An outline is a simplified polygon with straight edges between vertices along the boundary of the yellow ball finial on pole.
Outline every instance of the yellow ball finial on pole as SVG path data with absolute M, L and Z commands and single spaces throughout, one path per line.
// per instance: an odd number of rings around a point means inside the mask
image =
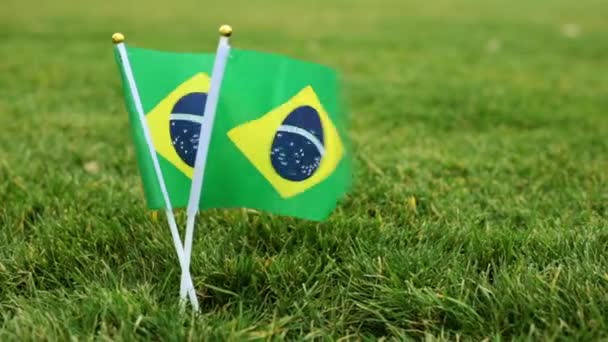
M 121 33 L 114 33 L 112 36 L 112 40 L 114 44 L 118 44 L 124 42 L 125 38 L 123 34 Z
M 219 32 L 221 36 L 226 37 L 230 37 L 232 34 L 232 27 L 228 25 L 223 25 L 219 28 Z

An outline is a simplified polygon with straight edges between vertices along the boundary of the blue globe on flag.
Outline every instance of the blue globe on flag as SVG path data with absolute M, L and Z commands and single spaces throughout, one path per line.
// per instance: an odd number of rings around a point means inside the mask
M 323 129 L 318 112 L 312 106 L 301 106 L 289 113 L 275 134 L 270 153 L 272 166 L 279 175 L 283 178 L 292 181 L 302 181 L 311 177 L 319 167 L 322 158 L 325 152 L 323 133 Z
M 172 145 L 180 158 L 184 162 L 191 167 L 194 167 L 199 138 L 207 95 L 206 93 L 194 92 L 181 97 L 175 104 L 171 112 L 169 126 Z

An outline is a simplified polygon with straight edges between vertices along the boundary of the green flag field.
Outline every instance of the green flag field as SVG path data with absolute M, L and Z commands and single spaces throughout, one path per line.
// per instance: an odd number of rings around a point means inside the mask
M 2 1 L 0 20 L 0 341 L 309 341 L 418 340 L 434 341 L 555 340 L 608 340 L 608 2 L 595 0 L 484 1 L 480 0 L 428 1 L 399 0 L 219 1 Z M 203 122 L 193 112 L 173 106 L 178 99 L 197 101 L 207 89 L 222 23 L 234 28 L 209 154 L 188 268 L 201 310 L 179 305 L 181 265 L 163 210 L 165 204 L 125 78 L 111 35 L 122 32 L 155 144 L 182 240 L 194 163 L 192 132 L 167 126 L 169 118 Z M 316 131 L 296 120 L 317 112 Z M 282 133 L 301 140 L 299 151 Z M 283 161 L 284 153 L 296 153 L 296 159 Z M 301 160 L 311 164 L 296 175 Z M 179 61 L 180 68 L 169 68 L 166 61 Z M 176 150 L 179 139 L 191 142 Z

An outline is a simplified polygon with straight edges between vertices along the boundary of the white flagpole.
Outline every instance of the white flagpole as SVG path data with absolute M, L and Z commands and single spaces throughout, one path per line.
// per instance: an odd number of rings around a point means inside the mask
M 112 35 L 112 40 L 116 45 L 122 61 L 121 64 L 125 73 L 133 100 L 144 135 L 153 164 L 154 169 L 166 207 L 165 210 L 171 233 L 182 271 L 182 276 L 181 281 L 186 282 L 191 290 L 188 292 L 192 306 L 197 312 L 199 309 L 199 304 L 195 293 L 189 268 L 186 264 L 183 248 L 167 190 L 150 134 L 146 121 L 141 101 L 128 56 L 124 43 L 124 36 L 119 33 Z M 181 295 L 181 288 L 180 291 L 181 301 L 186 300 L 186 294 Z
M 208 152 L 217 105 L 222 81 L 226 64 L 230 51 L 229 38 L 232 33 L 232 28 L 227 25 L 222 25 L 219 30 L 221 36 L 219 42 L 212 71 L 210 87 L 206 101 L 197 150 L 194 173 L 191 185 L 189 200 L 187 210 L 187 221 L 185 241 L 185 255 L 186 267 L 188 270 L 190 265 L 195 219 L 198 210 Z M 180 295 L 190 290 L 190 285 L 185 277 L 188 274 L 184 274 L 181 284 Z

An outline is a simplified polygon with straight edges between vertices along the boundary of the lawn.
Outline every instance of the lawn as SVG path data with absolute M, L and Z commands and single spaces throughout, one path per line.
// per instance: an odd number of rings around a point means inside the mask
M 0 308 L 0 340 L 202 340 L 287 339 L 350 340 L 387 338 L 456 340 L 511 339 L 552 340 L 608 339 L 608 76 L 608 4 L 599 0 L 484 1 L 480 0 L 438 1 L 372 0 L 245 1 L 43 1 L 3 0 L 0 16 Z M 319 223 L 242 210 L 214 210 L 201 213 L 194 243 L 191 270 L 202 308 L 200 315 L 180 312 L 178 300 L 180 269 L 163 214 L 155 216 L 146 208 L 111 40 L 113 32 L 124 32 L 129 45 L 169 51 L 214 51 L 218 26 L 226 22 L 234 27 L 234 47 L 274 52 L 329 65 L 339 70 L 349 114 L 355 165 L 353 188 L 327 221 Z M 177 212 L 181 227 L 185 222 L 184 212 Z

